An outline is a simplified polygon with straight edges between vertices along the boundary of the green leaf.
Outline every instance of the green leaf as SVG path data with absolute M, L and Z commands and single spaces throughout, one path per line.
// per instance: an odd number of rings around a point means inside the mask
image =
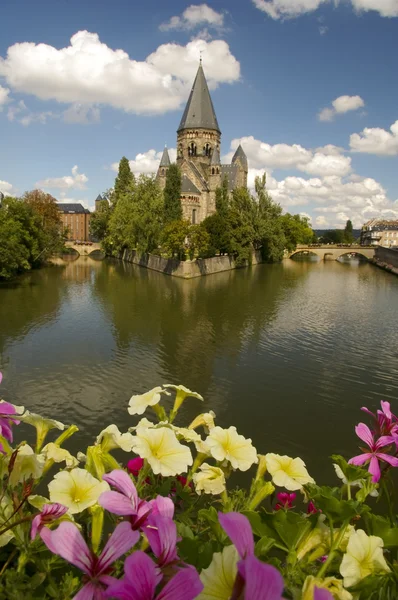
M 183 538 L 185 538 L 194 539 L 194 535 L 190 527 L 180 522 L 176 522 L 178 534 Z
M 266 557 L 269 552 L 274 545 L 275 544 L 275 540 L 266 536 L 264 536 L 256 543 L 255 548 L 255 555 L 260 558 L 262 558 Z
M 279 537 L 273 527 L 264 521 L 269 516 L 273 516 L 265 513 L 260 514 L 254 511 L 241 511 L 248 519 L 252 527 L 252 530 L 255 535 L 261 538 L 264 537 L 269 537 L 274 539 L 278 539 Z
M 360 502 L 353 500 L 340 500 L 340 488 L 332 488 L 325 486 L 321 487 L 313 484 L 309 484 L 304 487 L 307 494 L 314 502 L 317 508 L 327 515 L 334 523 L 343 522 L 351 519 L 365 510 Z
M 342 470 L 348 482 L 352 482 L 364 479 L 369 479 L 371 476 L 367 470 L 357 466 L 348 463 L 342 456 L 338 455 L 332 455 L 331 458 Z
M 311 529 L 311 525 L 306 518 L 292 511 L 287 511 L 281 510 L 276 512 L 272 515 L 274 528 L 285 545 L 291 550 L 295 548 L 302 537 Z
M 367 522 L 372 534 L 382 538 L 384 542 L 384 546 L 387 548 L 393 548 L 398 547 L 398 527 L 391 528 L 390 523 L 388 519 L 378 515 L 370 514 L 367 519 Z

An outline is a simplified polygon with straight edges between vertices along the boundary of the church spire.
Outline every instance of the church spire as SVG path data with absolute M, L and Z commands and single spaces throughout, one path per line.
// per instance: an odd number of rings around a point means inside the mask
M 160 163 L 159 167 L 166 167 L 170 166 L 171 163 L 170 160 L 167 147 L 164 148 L 164 149 Z
M 185 129 L 195 128 L 215 130 L 221 134 L 211 98 L 204 73 L 201 59 L 191 92 L 177 132 L 180 132 Z

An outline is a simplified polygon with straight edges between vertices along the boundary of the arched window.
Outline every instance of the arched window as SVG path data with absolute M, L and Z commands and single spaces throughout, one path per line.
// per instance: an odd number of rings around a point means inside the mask
M 217 168 L 217 174 L 219 174 L 219 168 Z
M 188 156 L 196 156 L 197 154 L 197 150 L 196 146 L 194 142 L 191 142 L 189 146 L 188 147 Z
M 203 149 L 203 156 L 206 156 L 210 157 L 211 155 L 211 148 L 209 144 L 207 142 Z
M 161 174 L 164 176 L 165 174 L 165 170 L 163 167 Z
M 215 169 L 213 166 L 212 171 L 212 175 L 216 174 L 215 173 Z
M 196 209 L 193 209 L 192 212 L 192 224 L 196 224 Z

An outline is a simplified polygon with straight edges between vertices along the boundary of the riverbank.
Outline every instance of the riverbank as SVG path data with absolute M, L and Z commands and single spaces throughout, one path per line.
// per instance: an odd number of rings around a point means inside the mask
M 126 250 L 119 256 L 121 260 L 165 274 L 185 279 L 189 279 L 250 266 L 262 263 L 261 252 L 257 251 L 252 253 L 252 260 L 250 265 L 248 261 L 242 265 L 237 265 L 232 256 L 218 256 L 206 259 L 198 259 L 191 261 L 180 261 L 176 259 L 167 259 L 156 255 L 140 253 L 134 250 Z
M 386 271 L 398 276 L 398 250 L 378 247 L 375 252 L 375 256 L 370 262 L 376 266 Z

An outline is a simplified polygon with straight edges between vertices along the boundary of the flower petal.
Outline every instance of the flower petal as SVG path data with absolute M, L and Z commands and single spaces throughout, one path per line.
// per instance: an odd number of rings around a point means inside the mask
M 105 546 L 98 560 L 96 567 L 96 573 L 98 574 L 106 570 L 111 564 L 135 545 L 138 541 L 140 537 L 140 532 L 132 530 L 131 525 L 127 520 L 117 525 Z
M 136 510 L 133 505 L 130 499 L 124 495 L 118 492 L 113 491 L 109 491 L 101 494 L 99 498 L 98 503 L 104 508 L 113 514 L 119 515 L 121 516 L 136 515 Z
M 119 492 L 132 499 L 135 507 L 138 503 L 138 496 L 135 485 L 129 476 L 126 472 L 120 469 L 114 469 L 113 471 L 107 474 L 103 475 L 103 479 L 110 485 L 116 488 Z
M 83 571 L 86 575 L 91 575 L 93 564 L 93 557 L 84 539 L 76 526 L 70 522 L 65 522 L 61 523 L 57 529 L 51 532 L 51 543 L 54 550 L 49 549 L 54 552 Z
M 384 453 L 377 453 L 377 457 L 382 460 L 388 463 L 392 466 L 394 467 L 398 467 L 398 458 L 392 456 Z
M 219 521 L 222 527 L 235 546 L 241 558 L 245 558 L 246 556 L 254 554 L 254 538 L 249 520 L 242 514 L 235 512 L 231 512 L 226 514 L 218 513 Z
M 274 567 L 264 563 L 258 559 L 253 555 L 248 555 L 247 558 L 238 562 L 238 571 L 245 581 L 245 587 L 244 600 L 278 600 L 283 600 L 282 596 L 284 585 L 283 579 L 278 570 Z
M 373 477 L 372 478 L 372 483 L 376 483 L 380 480 L 381 474 L 378 458 L 377 456 L 373 455 L 370 461 L 369 469 L 368 469 L 370 474 L 371 473 Z
M 180 570 L 177 573 L 166 585 L 158 595 L 156 600 L 194 600 L 200 593 L 204 587 L 195 568 L 189 565 L 188 567 Z
M 141 551 L 136 551 L 126 559 L 124 566 L 125 575 L 124 579 L 110 586 L 107 591 L 108 597 L 123 600 L 153 600 L 156 587 L 163 576 L 158 572 L 155 564 L 150 557 Z
M 169 498 L 158 495 L 155 499 L 149 502 L 152 508 L 152 516 L 159 514 L 165 517 L 171 518 L 172 519 L 174 515 L 174 505 L 173 501 Z
M 371 449 L 373 448 L 374 440 L 373 435 L 370 429 L 367 425 L 363 423 L 359 423 L 355 428 L 355 431 L 358 437 L 368 445 Z
M 328 590 L 315 587 L 314 590 L 314 600 L 333 600 L 334 598 L 332 594 Z
M 394 443 L 395 443 L 395 441 L 394 437 L 390 436 L 382 436 L 376 441 L 375 445 L 375 449 L 377 450 L 384 447 L 388 446 Z
M 370 453 L 363 453 L 365 454 L 358 455 L 354 457 L 349 460 L 349 464 L 353 464 L 357 466 L 360 466 L 364 464 L 371 459 L 373 455 Z
M 147 537 L 152 550 L 162 566 L 170 563 L 178 559 L 176 546 L 177 542 L 177 532 L 176 525 L 173 520 L 159 514 L 152 517 L 152 514 L 148 520 L 148 525 L 144 527 L 144 532 Z
M 73 598 L 73 600 L 100 600 L 100 595 L 99 597 L 97 593 L 98 591 L 98 586 L 91 582 L 86 583 L 81 589 Z

